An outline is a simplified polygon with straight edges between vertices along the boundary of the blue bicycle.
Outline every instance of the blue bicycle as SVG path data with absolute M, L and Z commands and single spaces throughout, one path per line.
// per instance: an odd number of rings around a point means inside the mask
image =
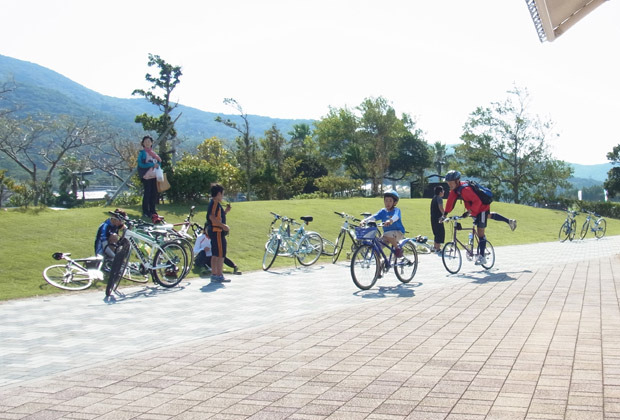
M 412 238 L 406 238 L 399 242 L 399 247 L 402 252 L 397 258 L 396 249 L 382 240 L 377 224 L 373 222 L 366 227 L 356 227 L 355 231 L 359 246 L 353 254 L 350 267 L 353 283 L 362 290 L 369 290 L 383 274 L 393 268 L 397 278 L 403 283 L 411 282 L 416 273 L 418 265 L 418 257 L 416 247 Z

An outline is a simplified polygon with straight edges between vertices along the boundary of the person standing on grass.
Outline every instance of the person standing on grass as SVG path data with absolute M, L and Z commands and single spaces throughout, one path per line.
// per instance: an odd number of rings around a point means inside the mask
M 151 136 L 147 135 L 142 138 L 141 144 L 144 149 L 139 152 L 137 160 L 138 168 L 138 173 L 143 184 L 144 190 L 143 194 L 142 207 L 143 217 L 147 219 L 151 219 L 153 215 L 157 213 L 156 208 L 156 204 L 158 203 L 159 195 L 157 187 L 157 179 L 154 177 L 147 179 L 143 178 L 150 168 L 159 168 L 162 160 L 152 149 L 153 144 L 153 140 Z
M 227 246 L 226 236 L 229 232 L 229 227 L 226 223 L 226 214 L 232 209 L 229 203 L 224 210 L 222 203 L 224 187 L 219 184 L 213 184 L 211 188 L 211 198 L 209 202 L 207 213 L 207 234 L 211 240 L 211 252 L 212 250 L 211 268 L 212 272 L 211 277 L 211 282 L 230 282 L 230 279 L 225 278 L 223 274 L 223 268 L 224 260 L 226 256 Z
M 439 221 L 444 215 L 443 199 L 444 191 L 442 186 L 436 186 L 434 189 L 434 196 L 431 201 L 430 210 L 431 225 L 434 236 L 434 252 L 440 253 L 441 249 L 441 246 L 445 240 L 445 226 Z

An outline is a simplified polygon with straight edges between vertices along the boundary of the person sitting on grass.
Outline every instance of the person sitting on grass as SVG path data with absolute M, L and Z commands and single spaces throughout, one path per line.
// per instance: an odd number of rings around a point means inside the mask
M 211 261 L 212 257 L 211 246 L 211 241 L 207 234 L 204 232 L 198 236 L 195 243 L 193 251 L 195 256 L 194 263 L 195 267 L 205 269 L 211 272 Z M 227 257 L 224 258 L 225 265 L 233 269 L 233 274 L 240 275 L 242 274 L 235 263 Z

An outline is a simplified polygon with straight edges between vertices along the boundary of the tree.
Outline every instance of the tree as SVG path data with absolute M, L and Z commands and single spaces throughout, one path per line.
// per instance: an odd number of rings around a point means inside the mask
M 318 139 L 321 155 L 333 170 L 343 165 L 347 173 L 357 179 L 371 181 L 373 194 L 377 194 L 383 190 L 383 179 L 389 179 L 393 181 L 401 180 L 412 174 L 418 174 L 431 163 L 426 144 L 422 138 L 422 132 L 416 129 L 415 125 L 409 116 L 404 114 L 399 118 L 392 107 L 385 98 L 366 98 L 357 108 L 358 115 L 346 108 L 340 109 L 330 109 L 329 114 L 316 124 L 315 133 Z
M 234 156 L 225 148 L 222 140 L 216 137 L 206 139 L 197 147 L 195 157 L 205 161 L 216 169 L 218 176 L 217 181 L 223 185 L 227 194 L 235 194 L 241 190 L 242 183 L 239 169 Z
M 34 205 L 38 205 L 41 200 L 45 204 L 51 199 L 52 177 L 54 172 L 66 156 L 79 149 L 94 147 L 102 141 L 97 135 L 97 131 L 90 121 L 77 121 L 67 117 L 57 117 L 53 122 L 48 118 L 41 118 L 37 120 L 31 117 L 18 120 L 5 118 L 0 127 L 0 151 L 12 160 L 30 176 L 30 187 L 33 191 Z M 39 172 L 44 172 L 41 177 Z
M 168 130 L 167 135 L 161 138 L 158 146 L 159 154 L 162 159 L 162 167 L 166 169 L 171 167 L 171 154 L 176 151 L 170 150 L 168 142 L 176 137 L 176 131 L 169 127 L 173 124 L 171 116 L 171 113 L 178 104 L 172 103 L 171 98 L 172 92 L 180 82 L 182 71 L 180 66 L 174 66 L 168 63 L 159 56 L 149 53 L 148 67 L 157 66 L 160 74 L 156 77 L 147 72 L 145 77 L 146 81 L 152 84 L 148 90 L 136 89 L 131 94 L 142 96 L 151 103 L 157 106 L 163 113 L 158 117 L 151 116 L 146 113 L 136 116 L 135 122 L 140 123 L 145 131 L 155 131 L 159 136 Z M 158 96 L 160 91 L 163 91 L 162 96 Z
M 0 208 L 8 192 L 14 190 L 16 184 L 15 181 L 6 175 L 7 171 L 3 169 L 0 172 Z
M 607 154 L 607 159 L 614 165 L 608 172 L 606 181 L 604 183 L 604 187 L 608 192 L 609 197 L 612 198 L 616 196 L 620 191 L 620 166 L 614 166 L 619 164 L 620 164 L 620 144 L 616 145 L 612 151 Z
M 214 120 L 225 125 L 237 131 L 239 135 L 236 139 L 236 145 L 235 156 L 243 172 L 246 185 L 246 195 L 248 200 L 250 200 L 251 194 L 252 178 L 255 172 L 257 165 L 257 156 L 258 146 L 256 141 L 250 134 L 250 127 L 248 117 L 239 103 L 234 98 L 226 98 L 223 103 L 234 108 L 239 112 L 241 120 L 241 125 L 229 119 L 222 119 L 219 115 Z
M 566 187 L 573 170 L 565 162 L 554 159 L 549 152 L 546 140 L 551 133 L 552 125 L 550 121 L 541 121 L 539 117 L 528 114 L 529 102 L 529 95 L 526 89 L 516 88 L 507 92 L 509 96 L 504 102 L 494 102 L 488 107 L 479 107 L 471 113 L 464 127 L 464 132 L 461 139 L 464 143 L 456 147 L 456 155 L 462 164 L 461 170 L 469 177 L 477 177 L 487 182 L 496 194 L 507 200 L 512 200 L 516 203 L 531 202 L 540 197 L 553 197 L 556 187 Z

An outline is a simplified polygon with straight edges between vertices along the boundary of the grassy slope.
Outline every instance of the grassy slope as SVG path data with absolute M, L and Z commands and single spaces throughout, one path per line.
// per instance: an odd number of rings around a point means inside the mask
M 12 210 L 0 212 L 0 300 L 63 292 L 45 283 L 41 271 L 47 266 L 55 263 L 50 254 L 58 251 L 71 252 L 73 257 L 86 257 L 94 254 L 93 243 L 97 228 L 106 217 L 112 207 L 63 210 Z M 227 219 L 232 231 L 229 237 L 229 256 L 249 276 L 248 271 L 260 270 L 267 230 L 272 218 L 270 211 L 294 218 L 310 214 L 314 219 L 309 228 L 331 240 L 335 239 L 343 219 L 333 214 L 334 210 L 356 215 L 364 211 L 373 212 L 384 206 L 382 198 L 355 198 L 351 199 L 319 200 L 262 201 L 234 203 Z M 501 203 L 493 203 L 492 210 L 510 218 L 518 218 L 518 229 L 513 233 L 505 223 L 490 221 L 487 234 L 494 246 L 556 241 L 559 229 L 565 217 L 565 212 L 533 208 L 526 206 Z M 430 199 L 405 199 L 400 202 L 404 224 L 410 236 L 431 234 L 429 216 Z M 185 206 L 162 205 L 159 212 L 171 223 L 181 222 L 189 208 Z M 608 220 L 607 235 L 620 235 L 620 220 Z M 293 265 L 294 261 L 289 258 L 277 258 L 273 268 Z M 202 224 L 206 216 L 206 206 L 201 206 L 194 220 Z M 126 208 L 132 218 L 140 215 L 139 208 Z M 462 214 L 463 208 L 458 204 L 453 214 Z M 585 218 L 579 215 L 577 221 L 579 229 Z M 329 257 L 321 257 L 320 262 L 330 262 Z M 104 288 L 105 284 L 99 282 L 94 287 Z M 198 276 L 196 271 L 189 276 Z

